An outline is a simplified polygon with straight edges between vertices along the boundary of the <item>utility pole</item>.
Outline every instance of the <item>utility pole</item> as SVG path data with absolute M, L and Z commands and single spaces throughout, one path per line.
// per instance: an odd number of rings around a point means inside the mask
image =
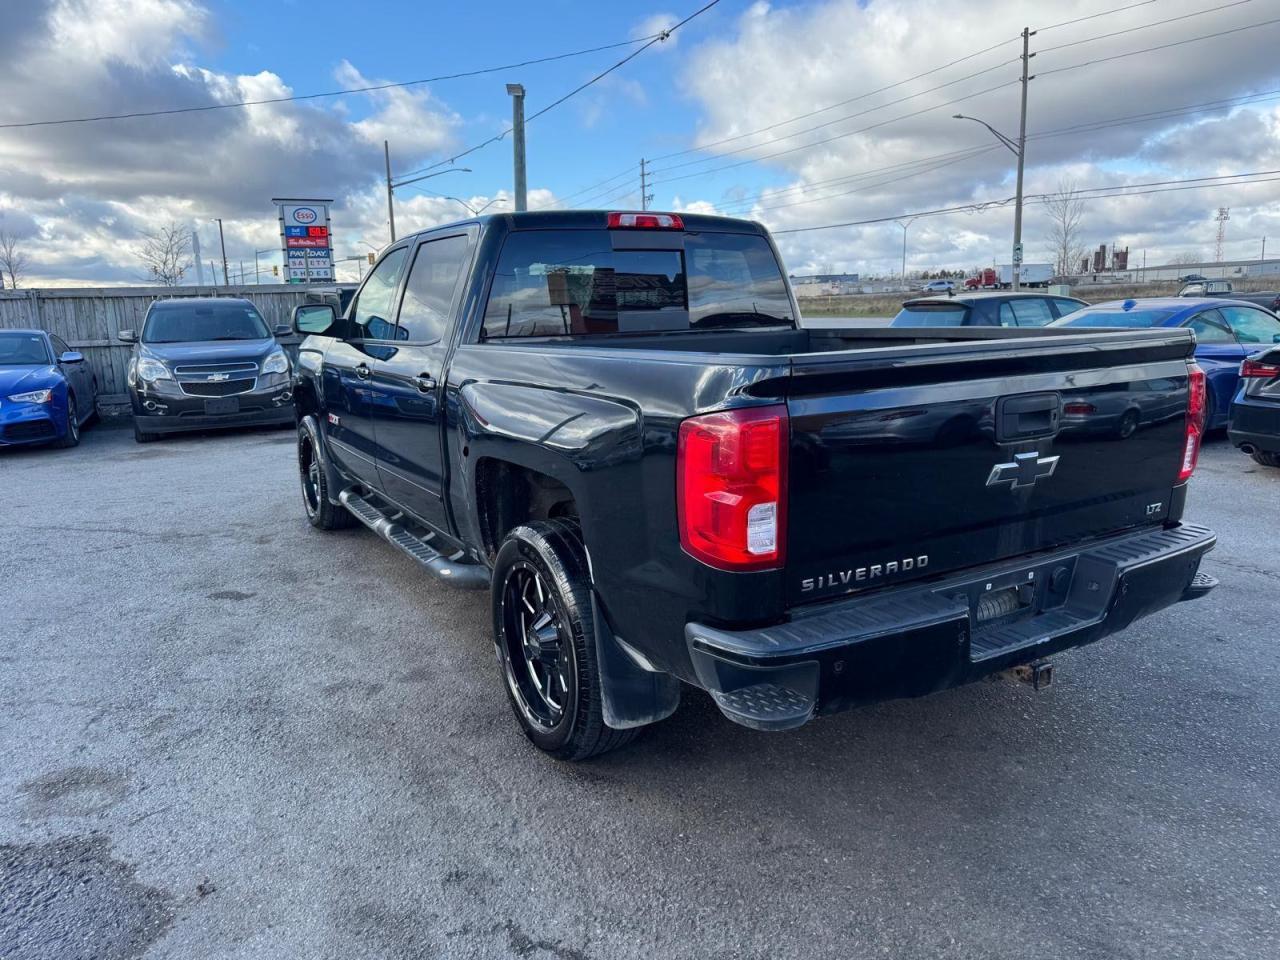
M 506 84 L 506 91 L 512 98 L 513 118 L 512 123 L 514 164 L 515 211 L 520 212 L 527 210 L 526 163 L 524 105 L 525 90 L 521 84 Z
M 198 232 L 193 228 L 191 232 L 193 256 L 196 270 L 198 286 L 203 286 L 204 282 L 203 269 Z
M 1262 239 L 1262 244 L 1260 260 L 1260 267 L 1265 261 L 1265 255 L 1266 239 L 1265 235 Z
M 215 265 L 212 259 L 209 262 L 210 271 L 211 285 L 216 287 L 216 270 Z
M 1023 255 L 1022 236 L 1024 169 L 1025 165 L 1027 105 L 1029 81 L 1034 78 L 1029 74 L 1029 61 L 1033 55 L 1029 50 L 1029 39 L 1036 33 L 1025 26 L 1022 35 L 1023 40 L 1022 65 L 1020 122 L 1017 146 L 1017 163 L 1012 282 L 1012 288 L 1015 292 L 1020 289 L 1020 278 Z
M 903 285 L 905 288 L 907 279 L 906 274 L 907 232 L 909 227 L 915 218 L 914 217 L 904 221 L 895 221 L 896 224 L 902 228 L 903 232 L 902 261 L 902 267 L 901 276 Z
M 391 168 L 389 156 L 389 145 L 388 141 L 384 140 L 384 153 L 386 177 L 386 184 L 388 216 L 390 235 L 390 241 L 394 242 L 396 238 L 394 219 L 393 198 L 393 193 L 391 173 Z
M 640 164 L 641 194 L 641 204 L 642 210 L 649 210 L 649 203 L 652 199 L 652 195 L 648 192 L 646 160 L 641 157 Z
M 224 286 L 229 286 L 229 274 L 225 246 L 225 240 L 223 230 L 223 223 L 221 218 L 214 218 L 218 224 L 219 228 L 219 234 L 223 268 Z

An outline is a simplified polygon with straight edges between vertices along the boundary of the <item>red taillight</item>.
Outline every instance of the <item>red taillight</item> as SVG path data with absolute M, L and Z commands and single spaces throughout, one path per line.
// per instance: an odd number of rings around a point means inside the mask
M 1067 415 L 1086 416 L 1096 412 L 1096 407 L 1089 403 L 1081 401 L 1066 402 L 1063 406 L 1063 413 Z
M 677 507 L 681 546 L 696 559 L 719 569 L 741 571 L 780 567 L 784 563 L 786 519 L 786 468 L 788 460 L 789 422 L 785 405 L 772 405 L 695 416 L 680 423 L 677 453 Z
M 1256 378 L 1267 379 L 1280 377 L 1280 364 L 1268 363 L 1252 359 L 1245 359 L 1242 364 L 1238 375 L 1243 378 Z
M 608 216 L 607 226 L 611 229 L 627 228 L 642 229 L 662 229 L 683 230 L 684 226 L 681 216 L 674 214 L 667 214 L 610 212 Z
M 1204 431 L 1207 408 L 1206 379 L 1204 371 L 1192 362 L 1189 366 L 1188 401 L 1186 420 L 1184 451 L 1178 479 L 1179 484 L 1186 481 L 1192 476 L 1197 465 L 1201 442 Z

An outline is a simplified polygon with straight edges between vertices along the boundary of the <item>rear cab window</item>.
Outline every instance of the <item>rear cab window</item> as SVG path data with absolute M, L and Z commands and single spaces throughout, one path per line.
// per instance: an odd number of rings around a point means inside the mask
M 484 316 L 481 339 L 577 336 L 794 326 L 795 319 L 781 268 L 766 238 L 760 235 L 706 232 L 644 232 L 645 241 L 635 241 L 635 248 L 614 241 L 611 230 L 527 230 L 511 232 L 503 245 Z

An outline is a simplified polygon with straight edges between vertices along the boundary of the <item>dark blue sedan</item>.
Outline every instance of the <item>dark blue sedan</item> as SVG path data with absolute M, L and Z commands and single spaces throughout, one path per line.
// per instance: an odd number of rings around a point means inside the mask
M 1085 308 L 1057 322 L 1061 326 L 1114 327 L 1123 328 L 1186 327 L 1195 331 L 1197 342 L 1195 354 L 1197 363 L 1206 373 L 1208 388 L 1207 429 L 1226 428 L 1232 398 L 1238 387 L 1240 365 L 1247 355 L 1280 342 L 1280 317 L 1252 303 L 1218 298 L 1175 298 L 1171 297 L 1113 301 Z
M 58 337 L 39 330 L 0 330 L 0 447 L 53 442 L 56 446 L 69 447 L 79 444 L 81 426 L 94 414 L 96 401 L 96 382 L 81 353 L 72 350 Z

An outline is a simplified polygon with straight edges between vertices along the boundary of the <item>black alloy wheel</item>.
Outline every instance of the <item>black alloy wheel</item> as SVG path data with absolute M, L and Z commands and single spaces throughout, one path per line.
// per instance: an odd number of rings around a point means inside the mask
M 564 719 L 566 706 L 576 686 L 570 640 L 566 641 L 563 631 L 563 617 L 550 587 L 536 568 L 527 560 L 519 560 L 507 572 L 502 595 L 503 636 L 509 687 L 527 722 L 552 730 Z

